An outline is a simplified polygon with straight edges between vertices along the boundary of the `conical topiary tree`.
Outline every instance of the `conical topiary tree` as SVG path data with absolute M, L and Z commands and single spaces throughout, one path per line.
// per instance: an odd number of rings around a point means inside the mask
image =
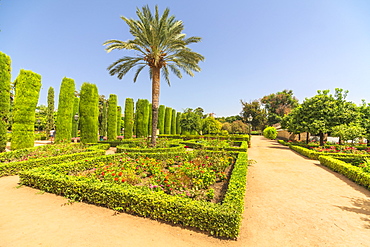
M 48 136 L 49 136 L 51 130 L 55 129 L 55 121 L 54 117 L 55 107 L 55 96 L 54 89 L 53 87 L 49 87 L 48 91 L 47 102 L 48 103 L 47 110 L 46 130 L 47 137 Z
M 125 103 L 125 110 L 124 115 L 125 119 L 124 124 L 124 137 L 125 139 L 129 139 L 132 138 L 133 134 L 134 116 L 134 102 L 132 98 L 126 98 Z
M 41 76 L 31 71 L 25 70 L 22 69 L 19 74 L 15 81 L 15 93 L 13 115 L 12 138 L 11 146 L 12 150 L 20 149 L 34 146 L 34 134 L 35 112 L 39 97 L 39 93 L 41 86 Z
M 181 112 L 177 112 L 176 121 L 176 134 L 181 134 L 181 127 L 180 122 L 181 116 Z
M 73 111 L 74 102 L 75 94 L 75 83 L 73 79 L 68 78 L 64 77 L 62 81 L 59 95 L 58 106 L 56 125 L 56 133 L 55 142 L 59 143 L 66 142 L 68 143 L 71 142 L 72 134 L 72 119 L 74 114 Z
M 165 132 L 164 128 L 165 124 L 165 113 L 166 107 L 164 105 L 160 105 L 159 107 L 158 114 L 158 123 L 157 127 L 159 130 L 159 134 L 164 134 Z
M 136 119 L 136 137 L 147 137 L 148 135 L 149 112 L 149 101 L 145 99 L 138 99 L 136 106 L 136 115 L 135 113 Z
M 121 128 L 122 114 L 122 110 L 121 106 L 117 106 L 117 136 L 121 136 L 121 130 L 122 126 Z
M 81 87 L 79 113 L 80 111 L 80 134 L 82 143 L 97 143 L 98 139 L 98 122 L 99 108 L 98 110 L 99 99 L 98 90 L 95 84 L 85 82 Z
M 5 151 L 7 141 L 6 137 L 10 105 L 10 84 L 11 76 L 11 61 L 10 57 L 0 51 L 0 152 Z
M 174 109 L 172 110 L 172 114 L 171 129 L 171 134 L 174 135 L 176 134 L 176 110 Z
M 75 96 L 74 101 L 72 116 L 72 137 L 77 137 L 78 135 L 79 117 L 79 105 L 80 101 L 79 97 Z M 77 120 L 76 118 L 75 116 L 77 116 Z
M 107 137 L 109 141 L 112 141 L 117 139 L 117 95 L 114 94 L 110 94 L 108 102 L 108 110 L 107 117 L 108 115 L 107 124 Z
M 168 107 L 166 107 L 165 116 L 164 130 L 164 134 L 171 134 L 171 130 L 172 114 L 172 108 Z

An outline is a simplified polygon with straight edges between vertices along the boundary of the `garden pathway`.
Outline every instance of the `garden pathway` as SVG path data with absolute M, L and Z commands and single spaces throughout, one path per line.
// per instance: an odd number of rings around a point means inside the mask
M 237 241 L 220 240 L 195 231 L 151 220 L 124 214 L 114 215 L 114 211 L 101 207 L 80 203 L 69 204 L 67 199 L 27 187 L 18 188 L 18 175 L 0 178 L 0 247 L 25 246 L 128 246 L 183 246 L 257 246 L 370 246 L 370 192 L 343 177 L 321 166 L 318 161 L 310 160 L 298 155 L 282 145 L 259 136 L 254 136 L 252 140 L 253 145 L 249 152 L 249 157 L 257 162 L 249 167 L 247 192 L 245 199 L 245 210 L 240 237 Z

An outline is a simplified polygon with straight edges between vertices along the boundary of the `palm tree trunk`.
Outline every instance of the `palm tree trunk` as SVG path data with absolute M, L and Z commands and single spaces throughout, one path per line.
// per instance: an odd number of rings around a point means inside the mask
M 152 67 L 152 116 L 152 124 L 151 143 L 154 148 L 156 145 L 156 136 L 157 132 L 158 114 L 159 102 L 160 84 L 160 68 Z

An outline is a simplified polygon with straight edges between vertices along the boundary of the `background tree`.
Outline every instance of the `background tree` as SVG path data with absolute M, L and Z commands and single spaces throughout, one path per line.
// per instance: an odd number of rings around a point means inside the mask
M 11 77 L 11 61 L 10 57 L 0 51 L 0 152 L 5 151 L 7 142 L 6 134 L 7 132 L 9 114 L 10 106 L 10 95 L 11 81 L 10 83 Z
M 193 134 L 197 133 L 200 134 L 202 127 L 201 118 L 199 114 L 194 112 L 191 108 L 187 108 L 189 109 L 185 109 L 184 113 L 182 113 L 180 121 L 180 124 L 182 131 L 183 134 Z
M 117 95 L 113 94 L 110 94 L 108 102 L 108 110 L 107 114 L 108 118 L 107 123 L 107 137 L 108 141 L 112 141 L 117 139 Z
M 35 114 L 35 118 L 34 129 L 38 131 L 45 131 L 46 126 L 47 122 L 47 107 L 44 105 L 40 105 L 36 107 Z
M 132 98 L 126 98 L 125 103 L 125 108 L 124 115 L 125 119 L 124 124 L 124 138 L 127 139 L 131 139 L 133 135 L 134 116 L 134 102 Z
M 81 85 L 80 104 L 80 134 L 82 143 L 97 143 L 98 139 L 98 122 L 99 108 L 98 110 L 99 99 L 98 90 L 95 84 L 87 83 L 86 82 Z M 116 129 L 114 129 L 115 134 Z M 116 113 L 114 116 L 116 117 Z
M 15 81 L 15 90 L 14 107 L 13 116 L 12 137 L 11 148 L 13 150 L 31 147 L 35 146 L 34 145 L 34 131 L 35 115 L 35 111 L 39 97 L 39 93 L 41 86 L 41 76 L 31 71 L 24 70 L 22 69 L 17 77 Z
M 363 100 L 361 105 L 358 107 L 359 115 L 359 119 L 361 119 L 361 121 L 359 121 L 359 125 L 365 130 L 364 135 L 367 141 L 367 144 L 369 147 L 370 143 L 370 104 L 368 104 Z
M 136 109 L 136 137 L 146 137 L 148 136 L 148 132 L 149 112 L 149 101 L 145 99 L 139 99 L 137 100 Z
M 159 131 L 160 134 L 164 134 L 165 132 L 165 115 L 166 107 L 164 105 L 160 105 L 159 107 L 158 122 L 158 126 L 157 124 Z
M 351 102 L 347 102 L 345 99 L 347 95 L 348 91 L 343 92 L 343 90 L 336 88 L 334 96 L 330 94 L 328 89 L 323 91 L 317 90 L 318 94 L 312 97 L 307 99 L 302 103 L 299 111 L 300 121 L 300 126 L 305 126 L 304 129 L 308 132 L 314 134 L 319 134 L 320 138 L 320 146 L 324 145 L 324 134 L 332 131 L 332 128 L 338 125 L 344 124 L 348 124 L 357 120 L 359 116 L 359 111 L 355 104 Z
M 122 49 L 133 50 L 138 53 L 138 56 L 132 57 L 126 56 L 111 64 L 108 68 L 110 75 L 116 75 L 120 79 L 135 66 L 139 66 L 134 77 L 134 82 L 136 82 L 137 77 L 144 67 L 148 66 L 150 70 L 150 77 L 152 80 L 152 135 L 151 142 L 154 147 L 156 144 L 156 133 L 158 121 L 159 94 L 160 90 L 160 75 L 161 69 L 167 83 L 170 84 L 169 75 L 170 70 L 180 79 L 182 76 L 180 69 L 189 75 L 193 77 L 193 71 L 200 72 L 199 62 L 204 60 L 204 56 L 192 51 L 187 45 L 200 42 L 201 38 L 197 37 L 191 37 L 187 38 L 182 32 L 184 28 L 182 21 L 176 20 L 174 16 L 169 16 L 169 10 L 167 7 L 160 17 L 157 5 L 155 8 L 155 14 L 153 15 L 148 6 L 144 6 L 141 11 L 139 8 L 136 12 L 139 20 L 129 19 L 125 17 L 120 17 L 126 22 L 130 29 L 130 33 L 134 36 L 133 40 L 124 41 L 116 40 L 105 41 L 104 45 L 107 45 L 106 50 L 109 52 L 115 49 Z
M 282 122 L 281 121 L 285 114 L 286 115 L 294 108 L 298 105 L 298 101 L 293 95 L 293 91 L 291 90 L 286 90 L 286 89 L 281 92 L 275 93 L 265 96 L 261 99 L 261 103 L 265 105 L 264 106 L 267 111 L 268 125 L 271 125 Z
M 74 98 L 74 102 L 72 116 L 72 137 L 78 137 L 79 117 L 80 115 L 79 112 L 79 108 L 80 98 L 76 96 Z M 76 113 L 78 117 L 76 121 L 75 117 Z
M 224 122 L 222 125 L 222 130 L 226 130 L 228 133 L 232 133 L 232 130 L 231 123 L 227 122 Z
M 49 136 L 51 130 L 55 129 L 55 120 L 54 116 L 55 110 L 55 98 L 54 89 L 53 87 L 49 87 L 48 91 L 47 102 L 48 106 L 47 107 L 47 114 L 46 129 L 45 131 L 47 136 Z
M 347 141 L 351 140 L 353 145 L 354 140 L 357 138 L 362 138 L 366 132 L 366 130 L 358 124 L 353 124 L 350 124 L 349 125 L 345 124 L 338 125 L 332 128 L 331 136 L 339 137 L 340 139 L 340 145 L 342 141 Z
M 74 114 L 73 111 L 73 107 L 75 95 L 75 83 L 73 79 L 68 78 L 64 77 L 62 80 L 60 90 L 58 103 L 58 107 L 56 123 L 56 131 L 55 142 L 59 143 L 63 142 L 67 142 L 67 143 L 71 142 L 72 134 L 72 119 Z
M 164 134 L 171 134 L 171 130 L 172 116 L 172 108 L 168 107 L 166 107 L 165 114 L 164 130 Z
M 249 113 L 253 118 L 253 119 L 251 123 L 253 129 L 258 130 L 262 130 L 266 127 L 267 123 L 267 114 L 265 109 L 263 109 L 259 101 L 255 100 L 251 102 L 243 102 L 241 99 L 242 109 L 242 110 L 240 114 L 243 122 L 245 123 L 249 123 L 247 119 L 248 119 Z
M 231 132 L 235 134 L 247 134 L 249 131 L 249 126 L 241 121 L 242 120 L 237 120 L 231 123 Z
M 203 120 L 203 124 L 202 129 L 203 134 L 217 134 L 221 132 L 222 125 L 221 122 L 220 122 L 213 117 L 209 116 L 211 117 L 208 117 Z

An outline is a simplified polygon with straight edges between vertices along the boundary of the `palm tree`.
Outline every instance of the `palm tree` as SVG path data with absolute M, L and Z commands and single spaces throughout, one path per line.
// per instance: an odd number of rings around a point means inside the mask
M 110 75 L 116 75 L 121 80 L 133 67 L 138 66 L 133 80 L 136 82 L 138 75 L 148 65 L 150 77 L 152 81 L 152 127 L 151 140 L 152 146 L 156 146 L 156 135 L 158 115 L 160 84 L 160 71 L 170 86 L 169 74 L 169 70 L 175 74 L 178 78 L 182 78 L 181 70 L 191 76 L 194 76 L 193 71 L 199 72 L 201 70 L 197 63 L 204 60 L 203 56 L 191 50 L 187 45 L 200 42 L 201 37 L 191 37 L 187 38 L 182 32 L 184 28 L 183 22 L 179 20 L 175 20 L 175 16 L 169 16 L 169 10 L 167 7 L 160 17 L 158 11 L 158 6 L 155 7 L 155 13 L 153 16 L 148 5 L 136 10 L 139 20 L 129 19 L 125 17 L 121 17 L 127 24 L 134 39 L 125 41 L 115 40 L 109 40 L 104 43 L 107 52 L 117 49 L 122 49 L 133 50 L 139 54 L 136 56 L 126 56 L 116 61 L 108 67 Z

